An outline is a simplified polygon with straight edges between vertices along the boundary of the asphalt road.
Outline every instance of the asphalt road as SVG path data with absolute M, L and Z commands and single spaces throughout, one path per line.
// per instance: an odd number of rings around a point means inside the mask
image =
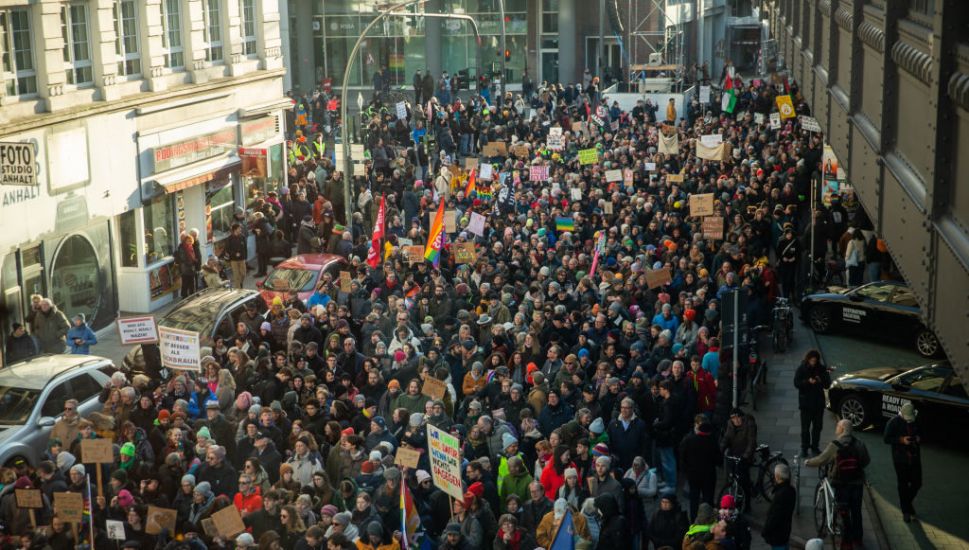
M 969 463 L 969 448 L 965 434 L 952 434 L 958 438 L 945 442 L 927 440 L 922 447 L 923 473 L 923 487 L 914 504 L 921 522 L 909 524 L 902 522 L 899 508 L 894 470 L 891 462 L 890 449 L 882 440 L 882 427 L 869 429 L 859 435 L 870 451 L 872 463 L 867 470 L 868 478 L 875 494 L 875 501 L 888 539 L 894 548 L 969 548 L 969 523 L 965 519 L 965 509 L 969 492 L 969 477 L 965 474 Z M 866 368 L 880 366 L 914 367 L 929 362 L 910 348 L 894 346 L 858 338 L 833 335 L 817 335 L 817 341 L 827 365 L 836 367 L 835 377 Z

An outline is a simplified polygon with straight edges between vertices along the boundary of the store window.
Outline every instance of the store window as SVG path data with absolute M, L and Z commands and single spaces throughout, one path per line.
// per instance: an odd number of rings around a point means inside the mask
M 138 261 L 137 239 L 136 220 L 136 210 L 131 210 L 122 214 L 119 218 L 120 248 L 120 262 L 122 267 L 138 267 Z
M 219 242 L 228 236 L 233 222 L 235 202 L 231 177 L 220 181 L 208 184 L 206 203 L 206 221 L 207 243 Z
M 93 320 L 100 308 L 102 297 L 101 291 L 102 287 L 101 275 L 97 253 L 91 241 L 83 235 L 77 234 L 66 237 L 55 253 L 51 271 L 51 283 L 52 299 L 59 309 L 70 318 L 78 314 L 84 314 L 86 319 Z
M 171 196 L 165 195 L 153 200 L 143 208 L 144 215 L 146 263 L 150 265 L 172 254 L 177 243 L 177 235 L 174 224 L 175 216 Z
M 3 82 L 7 96 L 30 96 L 37 93 L 37 85 L 33 46 L 31 38 L 31 25 L 30 16 L 27 8 L 10 9 L 0 10 L 0 67 L 0 78 Z

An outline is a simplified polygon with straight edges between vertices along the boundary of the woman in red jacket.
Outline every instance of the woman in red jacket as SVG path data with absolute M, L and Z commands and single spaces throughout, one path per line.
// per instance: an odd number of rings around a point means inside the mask
M 558 492 L 565 482 L 565 470 L 568 468 L 577 468 L 571 460 L 571 451 L 567 446 L 561 445 L 555 448 L 552 461 L 547 464 L 541 473 L 540 482 L 544 488 L 546 497 L 553 501 L 558 497 Z

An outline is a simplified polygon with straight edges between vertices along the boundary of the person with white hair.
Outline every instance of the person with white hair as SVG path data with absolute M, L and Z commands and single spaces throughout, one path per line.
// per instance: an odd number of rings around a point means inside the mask
M 842 419 L 836 425 L 835 437 L 819 455 L 805 461 L 807 467 L 829 467 L 828 476 L 834 489 L 837 501 L 847 508 L 845 531 L 845 540 L 854 547 L 862 548 L 863 531 L 862 518 L 862 507 L 865 484 L 865 469 L 870 462 L 870 455 L 864 443 L 853 436 L 852 426 L 850 420 Z
M 775 481 L 772 500 L 765 519 L 762 531 L 762 536 L 765 542 L 770 545 L 773 550 L 785 550 L 789 547 L 789 543 L 792 526 L 792 518 L 797 501 L 796 491 L 791 485 L 791 473 L 790 468 L 787 464 L 779 463 L 775 467 L 772 473 Z

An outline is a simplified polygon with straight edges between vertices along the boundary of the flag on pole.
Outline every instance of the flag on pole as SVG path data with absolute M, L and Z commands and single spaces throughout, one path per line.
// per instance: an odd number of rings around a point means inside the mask
M 400 504 L 402 525 L 401 530 L 403 534 L 401 548 L 407 550 L 413 547 L 416 548 L 416 539 L 419 533 L 421 526 L 420 517 L 412 496 L 408 488 L 406 483 L 401 483 Z
M 430 260 L 436 268 L 439 264 L 441 251 L 444 245 L 444 216 L 445 202 L 442 196 L 439 207 L 430 229 L 427 246 L 424 254 L 425 260 Z
M 382 194 L 380 205 L 374 227 L 372 239 L 372 246 L 368 253 L 367 263 L 371 268 L 375 268 L 379 265 L 381 257 L 380 250 L 380 244 L 384 235 L 385 227 L 385 195 Z
M 736 106 L 737 100 L 734 89 L 730 88 L 723 93 L 722 100 L 722 111 L 733 114 Z
M 476 190 L 476 170 L 472 168 L 469 174 L 468 182 L 466 186 L 464 194 L 466 198 L 469 198 L 471 193 Z
M 574 523 L 571 511 L 567 509 L 554 538 L 548 550 L 575 550 L 575 530 Z
M 570 217 L 556 217 L 556 230 L 566 232 L 573 232 L 575 229 L 574 219 Z
M 589 275 L 594 279 L 597 267 L 599 260 L 601 254 L 604 249 L 606 240 L 606 236 L 604 231 L 600 231 L 598 240 L 596 245 L 593 259 Z

